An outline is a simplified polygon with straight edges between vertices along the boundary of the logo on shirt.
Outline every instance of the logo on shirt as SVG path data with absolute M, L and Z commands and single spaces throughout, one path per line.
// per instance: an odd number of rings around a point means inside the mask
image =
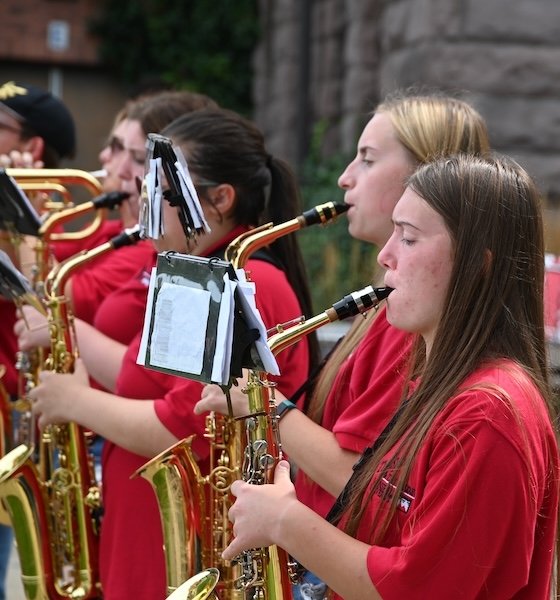
M 144 285 L 149 288 L 151 274 L 150 272 L 146 270 L 142 270 L 138 277 L 139 282 Z
M 394 496 L 396 492 L 396 486 L 389 481 L 386 477 L 383 477 L 380 482 L 377 488 L 377 495 L 384 501 L 389 502 Z M 415 490 L 409 486 L 405 486 L 398 501 L 397 508 L 400 511 L 407 514 L 415 497 Z

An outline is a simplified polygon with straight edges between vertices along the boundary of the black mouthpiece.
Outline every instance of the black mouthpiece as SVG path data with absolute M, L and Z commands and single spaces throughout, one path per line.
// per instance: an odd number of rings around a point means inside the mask
M 111 244 L 114 249 L 118 249 L 122 247 L 136 244 L 141 238 L 140 235 L 140 230 L 139 226 L 135 226 L 135 227 L 123 230 L 121 233 L 113 237 L 110 241 Z
M 306 226 L 322 223 L 325 224 L 335 219 L 339 215 L 344 213 L 349 209 L 349 205 L 342 203 L 343 204 L 337 203 L 329 202 L 310 209 L 302 214 Z
M 106 193 L 102 194 L 93 199 L 92 202 L 96 209 L 102 209 L 104 208 L 113 209 L 118 206 L 126 199 L 131 195 L 128 192 L 116 191 Z
M 391 293 L 392 288 L 386 287 L 374 288 L 368 285 L 367 287 L 346 296 L 341 300 L 333 305 L 333 308 L 336 312 L 339 319 L 340 320 L 363 313 L 376 306 Z

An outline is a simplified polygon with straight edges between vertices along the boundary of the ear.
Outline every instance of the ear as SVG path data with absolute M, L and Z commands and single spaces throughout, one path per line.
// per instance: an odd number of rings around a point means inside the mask
M 223 217 L 229 217 L 235 207 L 236 197 L 236 193 L 234 188 L 231 184 L 223 183 L 209 190 L 209 196 L 215 208 L 220 212 Z
M 23 152 L 29 152 L 32 156 L 35 162 L 43 158 L 43 154 L 45 145 L 43 138 L 39 136 L 34 136 L 24 141 L 23 140 L 22 149 Z

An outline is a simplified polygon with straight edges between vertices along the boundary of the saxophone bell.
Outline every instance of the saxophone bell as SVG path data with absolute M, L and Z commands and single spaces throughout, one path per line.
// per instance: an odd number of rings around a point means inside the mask
M 196 574 L 178 587 L 172 594 L 167 597 L 167 600 L 219 600 L 217 595 L 214 591 L 219 579 L 219 570 L 215 568 L 210 568 Z

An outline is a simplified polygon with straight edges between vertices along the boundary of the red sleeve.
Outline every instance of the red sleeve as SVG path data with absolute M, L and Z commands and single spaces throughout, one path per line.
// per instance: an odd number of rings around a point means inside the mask
M 101 303 L 108 295 L 130 279 L 136 274 L 147 264 L 151 262 L 153 254 L 153 247 L 149 241 L 141 241 L 135 245 L 113 250 L 79 269 L 71 278 L 72 284 L 72 296 L 75 316 L 92 324 L 97 309 Z
M 16 311 L 14 303 L 3 298 L 0 298 L 0 365 L 5 366 L 5 373 L 0 381 L 10 395 L 15 396 L 17 393 L 17 371 L 15 367 L 17 347 L 17 338 L 13 332 L 13 328 L 16 320 Z
M 341 448 L 360 453 L 377 438 L 396 411 L 402 396 L 407 367 L 407 362 L 412 342 L 412 336 L 393 327 L 387 322 L 384 307 L 372 324 L 356 350 L 343 367 L 336 380 L 327 402 L 323 426 L 333 431 Z
M 95 232 L 84 238 L 76 240 L 68 240 L 51 242 L 51 246 L 53 254 L 57 261 L 60 262 L 82 251 L 94 248 L 108 241 L 113 237 L 121 232 L 123 228 L 122 221 L 113 219 L 111 220 L 105 220 Z
M 154 406 L 156 414 L 164 426 L 179 439 L 196 434 L 192 447 L 197 456 L 202 460 L 208 456 L 209 450 L 209 444 L 204 436 L 206 415 L 194 415 L 193 410 L 194 406 L 200 399 L 203 385 L 197 381 L 178 378 L 177 384 L 161 399 L 155 401 Z

